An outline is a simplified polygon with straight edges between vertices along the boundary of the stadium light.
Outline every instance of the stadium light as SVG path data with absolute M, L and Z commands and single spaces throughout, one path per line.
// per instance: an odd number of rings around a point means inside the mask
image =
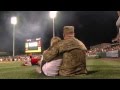
M 17 17 L 13 16 L 15 17 L 11 17 L 11 23 L 13 26 L 13 59 L 14 61 L 15 51 L 15 26 L 17 23 Z
M 55 36 L 54 25 L 54 20 L 57 15 L 57 11 L 50 11 L 50 18 L 54 19 L 53 20 L 53 38 Z
M 17 17 L 11 17 L 11 24 L 16 25 L 17 23 Z

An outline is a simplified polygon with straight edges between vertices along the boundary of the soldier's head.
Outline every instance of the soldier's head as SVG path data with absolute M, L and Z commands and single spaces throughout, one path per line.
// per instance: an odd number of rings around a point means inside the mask
M 74 37 L 75 33 L 74 32 L 74 26 L 64 26 L 63 31 L 63 35 L 64 39 L 68 39 L 69 38 Z
M 51 41 L 51 46 L 55 45 L 56 44 L 61 41 L 61 38 L 56 36 L 52 38 Z

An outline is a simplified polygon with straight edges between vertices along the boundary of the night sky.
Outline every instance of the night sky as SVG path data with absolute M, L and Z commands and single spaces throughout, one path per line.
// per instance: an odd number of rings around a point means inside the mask
M 24 54 L 25 42 L 26 39 L 32 39 L 40 37 L 42 38 L 42 49 L 46 49 L 48 48 L 50 44 L 50 40 L 52 37 L 52 20 L 49 16 L 49 11 L 0 11 L 0 51 L 4 51 L 8 52 L 12 54 L 12 35 L 13 27 L 10 22 L 10 18 L 13 16 L 17 16 L 18 18 L 18 23 L 16 26 L 16 31 L 15 44 L 16 54 Z M 112 38 L 115 38 L 117 34 L 116 22 L 118 18 L 117 12 L 115 11 L 60 11 L 57 13 L 57 17 L 55 19 L 55 34 L 56 36 L 60 36 L 62 39 L 63 27 L 66 25 L 70 25 L 75 26 L 75 34 L 77 38 L 83 42 L 86 46 L 88 48 L 92 45 L 94 45 L 102 43 L 111 43 Z

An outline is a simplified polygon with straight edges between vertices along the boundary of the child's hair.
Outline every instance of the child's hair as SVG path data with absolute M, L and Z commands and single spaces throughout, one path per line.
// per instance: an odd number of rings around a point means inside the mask
M 56 36 L 52 38 L 51 41 L 51 46 L 52 46 L 61 41 L 61 38 Z

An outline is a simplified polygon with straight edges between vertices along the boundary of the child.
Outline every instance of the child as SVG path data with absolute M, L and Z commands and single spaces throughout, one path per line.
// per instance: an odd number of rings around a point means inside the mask
M 38 73 L 41 73 L 41 68 L 43 72 L 46 76 L 54 76 L 58 75 L 59 67 L 61 63 L 62 59 L 62 58 L 63 57 L 59 56 L 54 59 L 56 60 L 52 60 L 51 62 L 48 62 L 43 65 L 41 65 L 43 59 L 41 60 L 40 67 L 36 69 Z M 54 37 L 51 39 L 51 43 L 49 48 L 42 53 L 47 54 L 47 51 L 48 53 L 51 48 L 52 47 L 57 44 L 57 43 L 61 41 L 62 40 L 58 37 Z M 44 59 L 44 56 L 43 57 Z
M 25 57 L 25 59 L 23 65 L 24 66 L 32 66 L 30 57 Z
M 23 65 L 26 66 L 38 65 L 38 63 L 41 59 L 41 56 L 34 56 L 31 54 L 28 55 L 30 56 L 26 58 Z

